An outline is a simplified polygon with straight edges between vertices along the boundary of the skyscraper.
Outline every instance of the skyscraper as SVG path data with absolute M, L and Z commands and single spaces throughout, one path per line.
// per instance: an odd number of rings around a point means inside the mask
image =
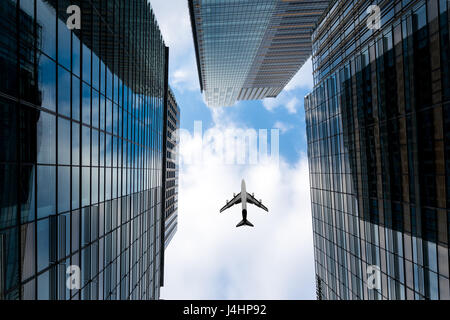
M 66 24 L 68 18 L 67 9 L 73 2 L 66 0 L 1 0 L 0 5 L 0 275 L 0 299 L 158 299 L 161 282 L 161 257 L 164 253 L 162 229 L 164 205 L 162 201 L 163 160 L 164 115 L 166 111 L 168 54 L 151 8 L 146 0 L 76 1 L 81 8 L 81 29 L 71 31 Z M 74 288 L 67 287 L 68 271 L 73 272 Z
M 167 247 L 177 230 L 178 204 L 178 177 L 179 173 L 178 162 L 178 145 L 179 143 L 176 131 L 180 128 L 180 109 L 178 105 L 173 91 L 169 88 L 167 115 L 166 124 L 167 122 L 166 153 L 165 161 L 166 165 L 165 188 L 165 237 L 164 247 Z
M 288 1 L 266 0 L 221 0 L 189 0 L 190 13 L 201 89 L 204 93 L 206 103 L 210 106 L 227 106 L 234 105 L 237 100 L 254 100 L 277 96 L 311 55 L 311 33 L 323 11 L 327 8 L 329 1 L 306 1 L 296 0 Z
M 315 262 L 318 299 L 450 299 L 449 268 L 450 200 L 450 91 L 449 4 L 446 0 L 360 1 L 338 0 L 327 10 L 313 34 L 314 91 L 305 99 L 314 237 Z
M 173 92 L 169 86 L 167 92 L 166 107 L 164 119 L 165 126 L 164 127 L 165 136 L 163 138 L 163 148 L 165 152 L 163 155 L 163 178 L 162 191 L 163 214 L 161 226 L 161 246 L 164 250 L 169 244 L 176 232 L 178 227 L 178 177 L 179 173 L 178 168 L 178 145 L 179 143 L 177 131 L 180 126 L 180 110 Z M 161 254 L 161 270 L 164 266 L 165 256 Z M 161 273 L 160 281 L 162 286 L 164 283 L 164 273 Z

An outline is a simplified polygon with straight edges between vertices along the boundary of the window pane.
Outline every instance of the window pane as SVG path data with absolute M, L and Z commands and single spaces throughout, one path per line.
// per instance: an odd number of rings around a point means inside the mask
M 106 162 L 106 166 L 109 167 L 113 164 L 111 163 L 112 149 L 112 136 L 108 134 L 106 134 L 106 156 L 105 154 Z
M 92 203 L 94 204 L 98 203 L 98 168 L 92 168 Z
M 80 207 L 79 204 L 79 177 L 80 171 L 78 167 L 73 167 L 72 170 L 72 209 L 77 209 Z
M 37 257 L 38 267 L 37 271 L 39 272 L 48 267 L 49 265 L 50 253 L 49 238 L 50 232 L 49 223 L 49 219 L 44 219 L 37 222 Z
M 99 128 L 99 107 L 100 101 L 99 94 L 96 90 L 92 90 L 92 126 L 95 128 Z
M 79 78 L 80 74 L 80 41 L 78 37 L 72 32 L 72 72 L 78 76 Z
M 21 206 L 21 217 L 22 223 L 25 223 L 34 220 L 35 214 L 35 167 L 32 165 L 23 165 L 21 172 L 21 187 L 22 192 L 19 194 L 21 198 L 20 200 Z
M 72 245 L 72 253 L 78 250 L 79 248 L 79 239 L 80 239 L 79 235 L 80 229 L 79 230 L 80 222 L 80 217 L 79 210 L 77 210 L 72 212 L 71 223 L 72 231 L 71 229 L 72 239 L 71 241 Z M 73 260 L 72 263 L 74 262 Z
M 83 54 L 83 61 L 82 65 L 83 71 L 82 77 L 83 81 L 88 82 L 86 83 L 91 83 L 91 52 L 86 45 L 83 44 L 82 46 Z
M 106 99 L 106 130 L 108 133 L 112 133 L 112 117 L 113 115 L 112 104 L 110 100 Z
M 92 72 L 93 70 L 92 79 L 92 85 L 95 89 L 99 90 L 99 59 L 95 53 L 93 53 L 92 56 Z
M 89 125 L 90 125 L 91 121 L 90 116 L 91 118 L 91 87 L 84 83 L 83 84 L 83 92 L 82 90 L 83 95 L 82 100 L 83 104 L 82 109 L 82 113 L 83 123 Z
M 70 167 L 59 167 L 58 170 L 58 212 L 61 213 L 66 212 L 70 210 Z
M 43 0 L 37 0 L 37 22 L 40 27 L 41 25 L 41 35 L 42 39 L 41 43 L 42 45 L 41 50 L 51 57 L 55 59 L 56 57 L 56 13 L 54 8 Z
M 17 161 L 17 109 L 16 104 L 7 99 L 0 98 L 0 112 L 1 118 L 2 130 L 0 130 L 0 141 L 2 152 L 0 152 L 0 161 L 5 162 L 13 161 L 13 162 Z M 28 154 L 30 146 L 25 136 L 21 140 L 21 148 L 25 151 L 21 152 Z M 31 118 L 35 119 L 35 115 Z M 0 70 L 1 72 L 1 65 Z
M 49 114 L 45 112 L 40 112 L 39 118 L 37 126 L 37 162 L 43 164 L 55 164 L 56 162 L 56 119 L 54 115 Z
M 75 165 L 79 165 L 80 163 L 80 126 L 78 123 L 72 122 L 72 164 Z
M 26 280 L 31 277 L 35 274 L 35 223 L 30 223 L 25 225 L 22 225 L 21 230 L 21 238 L 23 242 L 22 247 L 23 252 L 22 253 L 23 258 L 22 271 L 22 279 Z
M 56 168 L 48 166 L 38 166 L 37 173 L 37 213 L 38 219 L 41 218 L 46 217 L 50 215 L 55 214 L 56 196 Z
M 79 121 L 80 121 L 80 81 L 77 77 L 73 76 L 72 77 L 72 119 Z
M 91 139 L 90 128 L 86 127 L 87 126 L 82 126 L 82 165 L 85 166 L 90 166 L 90 147 Z
M 70 97 L 70 85 L 71 77 L 70 73 L 63 68 L 59 66 L 58 73 L 58 113 L 70 118 L 70 102 L 71 104 Z
M 86 208 L 82 209 L 82 225 L 81 223 L 82 229 L 82 246 L 89 244 L 90 240 L 90 210 L 89 208 Z
M 60 260 L 66 257 L 70 254 L 70 215 L 68 212 L 67 214 L 59 215 L 58 218 L 58 259 Z
M 56 111 L 56 67 L 55 63 L 44 55 L 41 54 L 38 58 L 39 68 L 39 75 L 38 77 L 39 81 L 37 90 L 41 93 L 41 97 L 42 101 L 41 106 L 52 111 Z
M 93 129 L 92 132 L 92 166 L 98 166 L 99 160 L 99 150 L 98 145 L 99 133 L 97 130 Z
M 49 300 L 50 296 L 49 291 L 49 271 L 46 272 L 38 277 L 38 300 Z
M 105 97 L 102 95 L 100 95 L 100 128 L 101 130 L 105 130 L 106 117 L 105 112 Z
M 64 21 L 58 19 L 58 62 L 62 65 L 69 70 L 71 66 L 71 31 L 67 27 Z M 60 8 L 61 11 L 64 8 Z
M 58 163 L 61 164 L 66 165 L 70 165 L 70 151 L 71 147 L 70 142 L 70 121 L 66 120 L 62 118 L 58 118 Z
M 87 168 L 83 167 L 82 170 L 82 207 L 90 205 L 90 168 Z

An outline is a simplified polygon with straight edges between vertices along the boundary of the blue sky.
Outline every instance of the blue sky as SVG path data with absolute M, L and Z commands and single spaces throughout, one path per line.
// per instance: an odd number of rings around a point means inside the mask
M 280 128 L 280 155 L 286 159 L 289 163 L 294 164 L 299 158 L 301 153 L 306 153 L 307 146 L 305 133 L 305 117 L 303 103 L 303 98 L 310 90 L 303 88 L 297 88 L 290 91 L 289 95 L 296 97 L 298 101 L 296 104 L 295 113 L 282 106 L 277 107 L 272 110 L 268 110 L 264 105 L 263 101 L 241 101 L 232 107 L 223 108 L 224 116 L 243 127 L 256 129 L 265 129 Z M 214 124 L 210 109 L 204 104 L 200 90 L 191 91 L 185 90 L 178 90 L 175 86 L 174 91 L 176 97 L 180 102 L 182 112 L 181 123 L 181 127 L 193 132 L 194 125 L 194 121 L 202 121 L 204 130 L 212 128 Z
M 266 130 L 280 129 L 280 161 L 247 165 L 224 165 L 216 154 L 209 151 L 218 145 L 202 145 L 202 163 L 182 164 L 180 168 L 178 210 L 178 231 L 166 250 L 165 283 L 161 293 L 163 299 L 315 299 L 314 268 L 308 170 L 306 155 L 306 138 L 303 99 L 312 89 L 312 68 L 310 60 L 305 65 L 277 98 L 260 101 L 241 101 L 231 107 L 211 109 L 205 105 L 200 91 L 188 9 L 186 0 L 150 0 L 166 43 L 170 49 L 170 84 L 181 110 L 181 128 L 193 133 L 194 121 L 202 121 L 203 131 L 213 128 L 220 131 L 226 128 Z M 249 220 L 255 224 L 255 228 L 234 228 L 241 219 L 240 208 L 229 209 L 226 214 L 219 214 L 219 209 L 232 194 L 239 191 L 241 178 L 246 180 L 248 191 L 252 192 L 268 206 L 270 211 L 268 215 L 255 208 L 249 209 Z M 181 153 L 199 153 L 194 139 L 182 141 Z

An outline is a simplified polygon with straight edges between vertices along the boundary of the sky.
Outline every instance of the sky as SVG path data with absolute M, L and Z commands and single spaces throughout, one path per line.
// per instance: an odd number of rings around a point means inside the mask
M 234 299 L 238 300 L 249 299 L 315 299 L 315 283 L 306 135 L 303 100 L 313 87 L 311 60 L 307 62 L 277 98 L 260 101 L 241 101 L 232 107 L 210 108 L 205 105 L 199 85 L 187 0 L 150 0 L 166 44 L 170 48 L 169 81 L 181 111 L 181 126 L 183 133 L 181 137 L 178 212 L 178 230 L 165 252 L 165 282 L 161 292 L 161 299 Z M 229 130 L 259 133 L 261 129 L 268 131 L 269 155 L 276 136 L 271 136 L 272 129 L 279 129 L 279 157 L 268 157 L 265 161 L 251 162 L 248 154 L 245 161 L 239 163 L 238 150 L 227 137 Z M 252 205 L 248 209 L 248 219 L 256 228 L 235 228 L 242 218 L 240 205 L 219 214 L 219 211 L 240 189 L 242 179 L 246 180 L 247 190 L 269 207 L 269 214 Z M 195 134 L 194 128 L 201 122 L 202 134 Z

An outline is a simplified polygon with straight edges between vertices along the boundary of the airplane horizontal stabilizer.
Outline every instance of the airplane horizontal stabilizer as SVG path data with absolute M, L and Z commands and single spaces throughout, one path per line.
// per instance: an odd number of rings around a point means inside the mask
M 247 220 L 246 221 L 245 219 L 241 221 L 236 227 L 248 226 L 253 227 L 255 226 Z

